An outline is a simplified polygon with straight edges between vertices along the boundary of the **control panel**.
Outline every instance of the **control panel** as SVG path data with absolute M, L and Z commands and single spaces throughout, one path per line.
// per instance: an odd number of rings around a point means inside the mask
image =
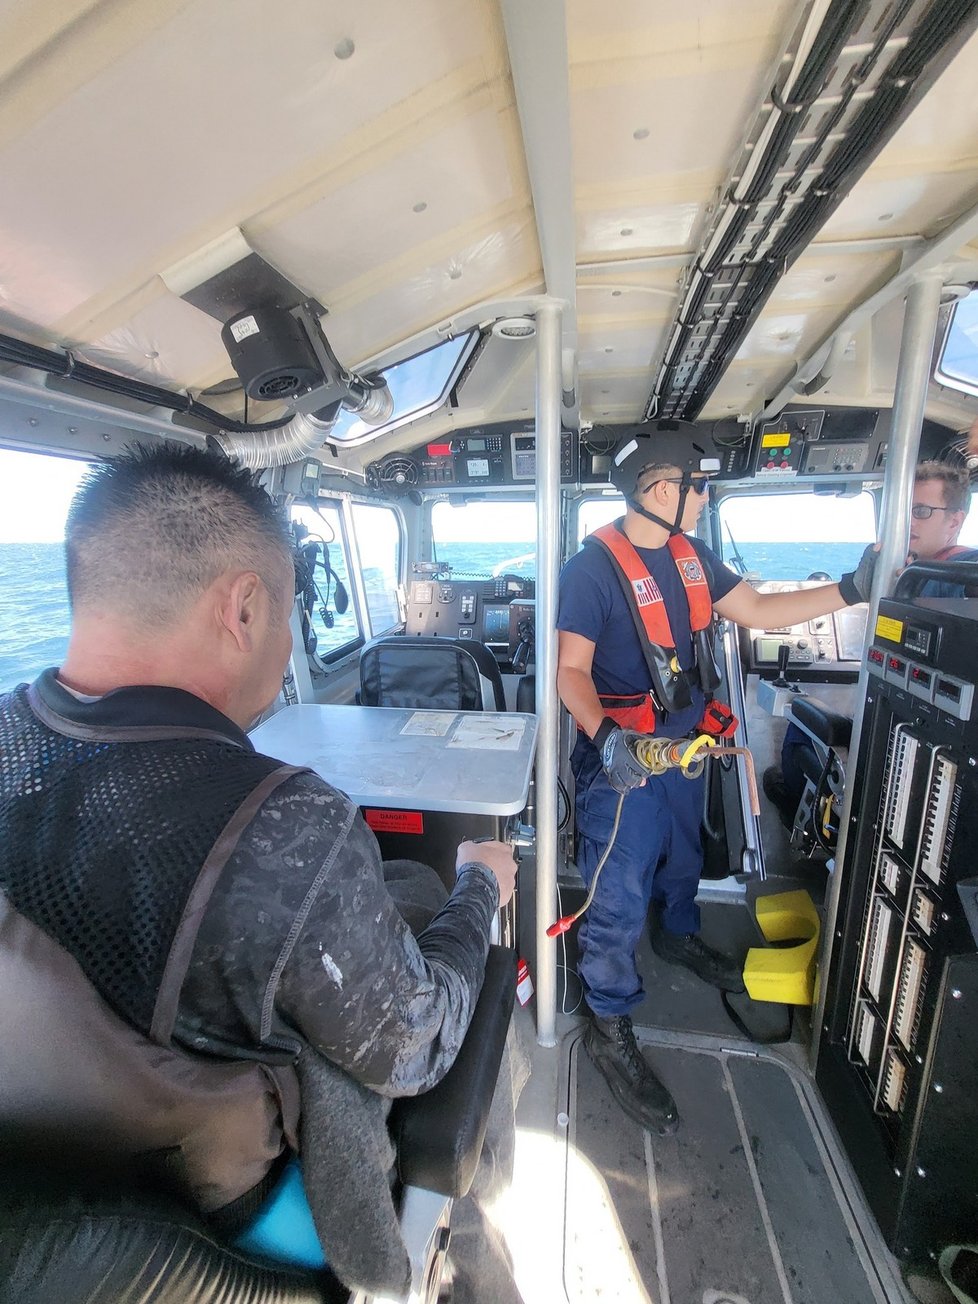
M 537 438 L 533 423 L 514 428 L 511 424 L 471 428 L 458 436 L 430 442 L 405 453 L 393 454 L 368 466 L 366 471 L 368 484 L 398 493 L 420 488 L 483 487 L 530 484 L 536 480 Z M 577 435 L 564 430 L 561 434 L 560 475 L 561 483 L 577 483 L 579 470 L 579 443 Z
M 405 635 L 440 636 L 485 643 L 501 662 L 512 662 L 522 644 L 529 642 L 532 648 L 535 584 L 533 580 L 513 575 L 463 579 L 434 577 L 414 580 L 408 588 Z
M 862 658 L 868 608 L 861 605 L 817 617 L 798 625 L 741 631 L 743 660 L 750 672 L 761 673 L 777 668 L 779 651 L 785 643 L 789 649 L 788 668 L 797 675 L 806 671 L 817 673 L 820 678 L 842 670 L 854 675 Z M 822 586 L 822 581 L 811 582 L 767 581 L 756 586 L 758 593 L 789 592 Z
M 858 475 L 882 469 L 885 458 L 885 445 L 880 434 L 879 410 L 837 409 L 786 409 L 778 418 L 761 424 L 755 435 L 752 470 L 755 478 L 761 480 L 781 480 L 799 477 L 849 474 Z

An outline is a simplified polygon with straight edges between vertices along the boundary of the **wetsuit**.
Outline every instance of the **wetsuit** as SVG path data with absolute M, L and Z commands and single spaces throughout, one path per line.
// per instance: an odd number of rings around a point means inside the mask
M 616 844 L 603 869 L 595 898 L 579 933 L 580 971 L 590 1008 L 600 1017 L 627 1014 L 644 996 L 635 961 L 635 948 L 646 922 L 650 899 L 659 905 L 664 930 L 678 935 L 699 932 L 699 914 L 695 899 L 702 867 L 700 832 L 703 804 L 703 780 L 690 780 L 673 770 L 631 791 L 625 798 Z M 596 646 L 590 675 L 599 696 L 630 696 L 648 691 L 652 678 L 612 560 L 600 546 L 586 546 L 566 563 L 561 573 L 557 628 L 586 638 Z M 575 777 L 579 869 L 588 885 L 610 837 L 618 796 L 605 777 L 597 750 L 582 731 L 570 759 Z M 694 655 L 687 600 L 675 561 L 666 546 L 636 549 L 663 597 L 682 670 L 693 670 Z M 702 541 L 691 539 L 706 576 L 712 601 L 719 601 L 741 581 Z M 697 727 L 706 703 L 696 682 L 690 684 L 691 706 L 656 721 L 655 733 L 678 738 Z

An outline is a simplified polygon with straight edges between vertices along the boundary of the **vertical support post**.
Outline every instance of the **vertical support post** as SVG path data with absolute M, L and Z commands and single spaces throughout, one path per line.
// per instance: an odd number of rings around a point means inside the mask
M 555 301 L 547 301 L 537 310 L 536 467 L 537 540 L 535 650 L 538 733 L 536 756 L 537 823 L 536 828 L 536 960 L 537 1042 L 544 1047 L 556 1046 L 556 951 L 554 942 L 546 936 L 546 929 L 557 916 L 557 785 L 559 706 L 556 690 L 557 647 L 556 620 L 560 525 L 561 305 Z
M 944 280 L 940 270 L 922 274 L 910 287 L 907 295 L 887 453 L 879 531 L 880 554 L 875 573 L 863 658 L 856 693 L 856 708 L 849 752 L 850 764 L 854 766 L 859 752 L 868 683 L 866 649 L 873 640 L 880 597 L 892 592 L 898 571 L 906 565 L 914 477 Z M 820 966 L 823 976 L 813 1020 L 812 1062 L 816 1062 L 825 1025 L 825 996 L 831 953 L 835 938 L 847 844 L 854 831 L 855 816 L 852 811 L 852 783 L 847 786 L 827 909 Z

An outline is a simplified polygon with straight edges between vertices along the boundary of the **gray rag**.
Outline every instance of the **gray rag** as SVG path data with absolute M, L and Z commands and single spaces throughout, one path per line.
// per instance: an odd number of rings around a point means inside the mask
M 385 1123 L 391 1102 L 364 1087 L 312 1049 L 306 1047 L 297 1063 L 302 1105 L 300 1140 L 304 1184 L 317 1231 L 332 1272 L 348 1287 L 377 1294 L 406 1295 L 410 1285 L 410 1265 L 392 1195 L 395 1154 Z M 515 1104 L 528 1072 L 528 1062 L 511 1027 L 491 1108 L 483 1151 L 470 1194 L 453 1205 L 451 1253 L 454 1304 L 492 1300 L 494 1304 L 522 1304 L 512 1276 L 512 1264 L 501 1236 L 484 1215 L 483 1208 L 507 1186 L 512 1175 Z M 421 933 L 448 898 L 446 889 L 432 869 L 408 860 L 384 862 L 385 882 L 400 913 L 414 933 Z

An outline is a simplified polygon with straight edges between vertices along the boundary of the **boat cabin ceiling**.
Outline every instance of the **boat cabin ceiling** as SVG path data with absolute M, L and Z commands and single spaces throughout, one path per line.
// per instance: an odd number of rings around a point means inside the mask
M 479 348 L 463 353 L 449 394 L 423 419 L 350 443 L 344 457 L 361 463 L 448 431 L 533 416 L 535 361 L 529 324 L 499 327 L 508 318 L 531 318 L 545 295 L 562 301 L 564 424 L 636 422 L 651 417 L 754 418 L 810 391 L 821 405 L 891 405 L 905 290 L 913 273 L 935 266 L 963 287 L 978 279 L 978 6 L 959 0 L 686 0 L 522 0 L 416 1 L 118 0 L 0 0 L 0 333 L 64 358 L 63 373 L 81 363 L 186 395 L 237 422 L 261 423 L 289 414 L 289 402 L 247 401 L 222 338 L 222 326 L 254 293 L 288 308 L 310 302 L 341 366 L 366 375 L 478 328 Z M 73 388 L 74 382 L 7 347 L 0 372 L 6 397 Z M 975 400 L 932 385 L 926 411 L 953 429 L 969 424 Z M 176 433 L 205 435 L 209 423 L 169 412 Z M 31 438 L 7 426 L 10 443 Z

